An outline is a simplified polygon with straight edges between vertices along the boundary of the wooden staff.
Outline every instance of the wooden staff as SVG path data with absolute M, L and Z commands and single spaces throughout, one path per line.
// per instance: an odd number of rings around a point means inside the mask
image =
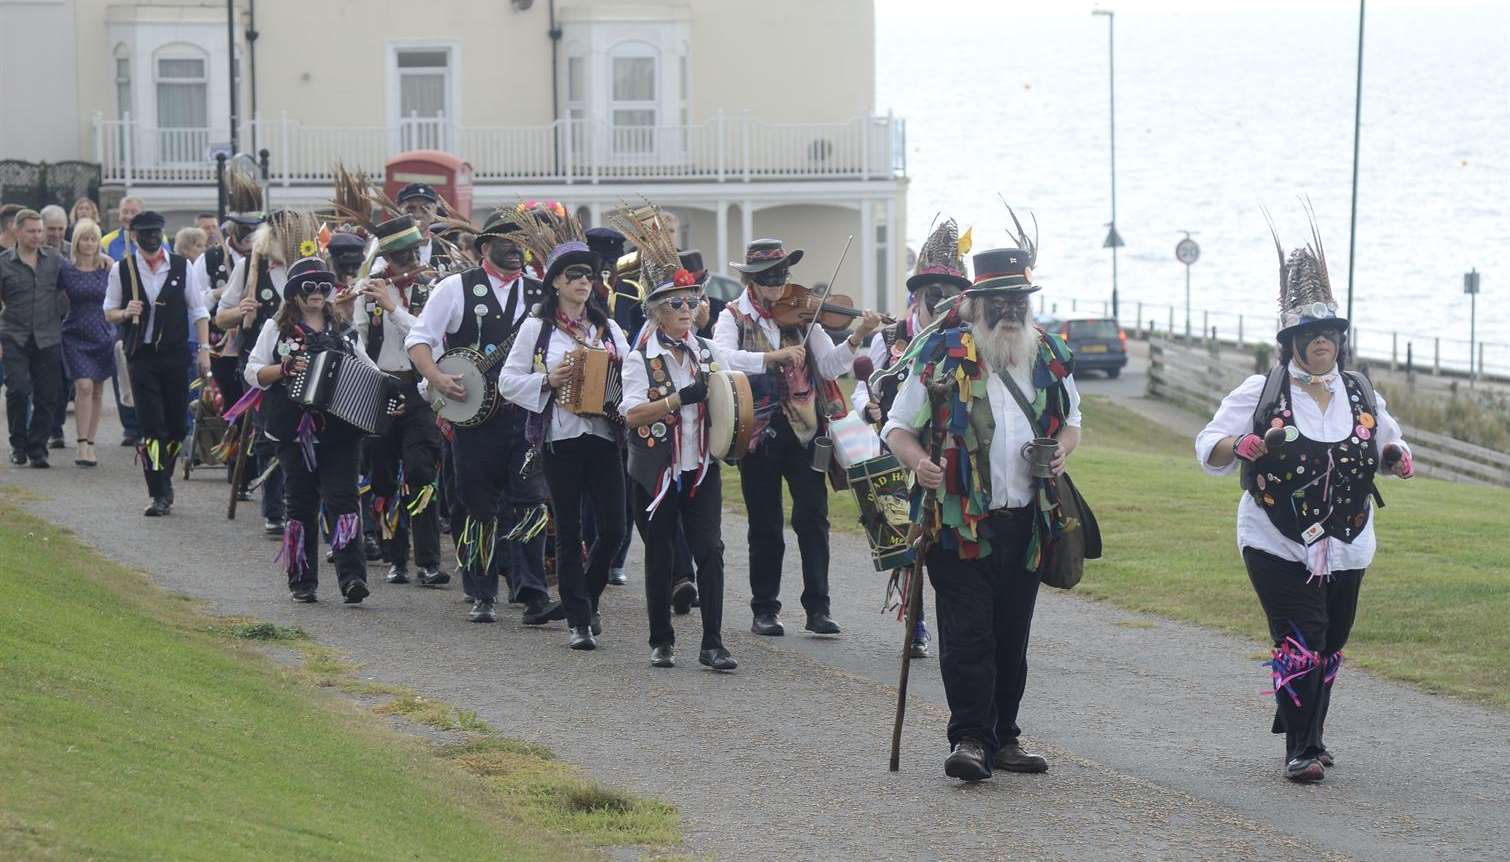
M 889 771 L 898 772 L 902 729 L 905 716 L 910 667 L 912 638 L 921 612 L 925 557 L 940 528 L 936 489 L 928 489 L 923 500 L 920 522 L 914 525 L 909 540 L 915 542 L 916 554 L 907 585 L 905 621 L 897 699 L 889 762 Z M 935 464 L 939 463 L 944 436 L 941 428 L 932 428 L 929 457 Z M 929 387 L 930 400 L 936 406 L 944 391 Z M 935 417 L 934 425 L 939 425 Z

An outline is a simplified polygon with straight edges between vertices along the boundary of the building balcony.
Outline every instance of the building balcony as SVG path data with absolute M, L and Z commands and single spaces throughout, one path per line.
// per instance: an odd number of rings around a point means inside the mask
M 901 117 L 865 115 L 848 122 L 824 124 L 761 123 L 745 114 L 718 114 L 703 124 L 616 127 L 601 119 L 571 119 L 534 127 L 460 127 L 443 116 L 432 118 L 409 117 L 393 127 L 313 127 L 283 115 L 274 121 L 260 117 L 246 123 L 239 134 L 242 148 L 269 149 L 269 182 L 276 186 L 329 185 L 335 163 L 379 178 L 389 157 L 413 149 L 445 150 L 469 161 L 476 186 L 643 182 L 744 183 L 811 181 L 895 180 L 905 176 L 905 125 Z M 227 128 L 155 128 L 134 121 L 129 114 L 122 120 L 93 119 L 95 156 L 102 168 L 102 182 L 127 186 L 189 186 L 215 183 L 214 150 L 227 146 Z

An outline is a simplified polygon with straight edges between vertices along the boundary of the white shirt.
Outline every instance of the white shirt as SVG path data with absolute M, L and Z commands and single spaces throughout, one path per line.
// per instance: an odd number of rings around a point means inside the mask
M 144 306 L 151 307 L 156 301 L 166 283 L 169 274 L 172 268 L 170 256 L 165 253 L 161 267 L 156 271 L 150 270 L 139 249 L 135 253 Z M 193 324 L 209 317 L 204 298 L 205 290 L 191 265 L 186 268 L 185 284 L 182 291 L 187 307 L 189 328 L 188 340 L 197 340 Z M 115 262 L 109 271 L 106 294 L 101 307 L 106 311 L 118 309 L 122 306 L 123 288 L 121 270 L 122 262 Z M 151 344 L 154 334 L 158 315 L 144 312 L 146 327 L 143 332 L 143 344 Z
M 419 344 L 428 344 L 437 358 L 444 349 L 444 337 L 460 330 L 464 314 L 470 313 L 475 297 L 465 296 L 461 272 L 442 279 L 432 291 L 417 321 L 404 339 L 405 351 Z M 530 312 L 523 293 L 525 283 L 522 273 L 506 284 L 488 272 L 487 278 L 501 309 L 507 311 L 509 295 L 515 295 L 514 321 L 515 325 Z
M 874 371 L 881 371 L 890 353 L 890 348 L 886 345 L 884 337 L 879 332 L 872 339 L 868 348 L 867 355 L 871 361 Z M 869 417 L 866 411 L 871 397 L 868 387 L 868 381 L 857 378 L 857 382 L 852 392 L 851 398 L 852 406 L 861 417 L 869 422 Z M 908 323 L 909 331 L 916 333 L 923 328 L 915 309 L 909 314 Z
M 205 295 L 205 304 L 208 309 L 213 306 L 218 310 L 218 301 L 212 298 L 212 294 L 215 287 L 212 276 L 207 269 L 207 254 L 202 254 L 189 265 L 196 273 Z M 244 256 L 226 244 L 225 248 L 229 255 L 232 267 L 228 275 L 229 279 Z
M 678 390 L 693 383 L 697 369 L 693 359 L 680 351 L 668 351 L 657 338 L 653 324 L 647 323 L 646 330 L 649 334 L 643 345 L 627 357 L 623 367 L 623 399 L 621 409 L 626 416 L 633 408 L 648 403 L 650 383 L 645 361 L 670 352 L 665 363 L 673 389 Z M 705 459 L 702 454 L 706 423 L 699 427 L 698 404 L 680 407 L 681 442 L 673 458 L 673 474 L 700 469 Z M 760 354 L 728 349 L 710 339 L 712 358 L 720 370 L 758 374 L 765 370 Z
M 835 380 L 851 371 L 856 352 L 847 339 L 840 345 L 836 345 L 821 326 L 813 326 L 807 342 L 808 361 L 813 364 L 819 376 L 828 380 Z M 727 307 L 721 311 L 714 328 L 712 341 L 728 352 L 735 352 L 757 357 L 761 354 L 740 350 L 739 325 L 730 309 Z M 737 305 L 743 314 L 757 324 L 771 350 L 781 348 L 780 329 L 774 320 L 761 317 L 754 308 L 746 291 L 729 305 Z
M 533 413 L 542 412 L 552 391 L 547 384 L 547 372 L 531 367 L 542 323 L 539 317 L 529 317 L 522 324 L 498 377 L 499 393 L 507 400 Z M 616 442 L 617 436 L 610 421 L 601 416 L 580 416 L 558 406 L 552 410 L 552 420 L 547 432 L 547 441 L 567 440 L 588 434 Z M 557 326 L 553 329 L 546 347 L 545 362 L 547 369 L 558 366 L 567 352 L 578 347 L 579 343 Z M 630 355 L 627 341 L 619 325 L 610 318 L 608 328 L 617 355 L 621 360 Z M 601 338 L 593 338 L 589 346 L 601 348 L 605 345 Z
M 244 373 L 244 379 L 249 386 L 265 390 L 274 384 L 261 384 L 257 378 L 258 372 L 266 366 L 281 363 L 283 358 L 277 355 L 277 345 L 279 338 L 277 322 L 272 319 L 265 321 L 247 361 Z M 366 353 L 364 343 L 358 335 L 354 354 L 363 362 L 371 366 L 376 367 Z
M 1236 458 L 1225 467 L 1214 467 L 1207 462 L 1216 444 L 1226 437 L 1240 437 L 1253 431 L 1252 419 L 1266 381 L 1266 375 L 1252 375 L 1224 398 L 1211 422 L 1195 438 L 1195 452 L 1202 467 L 1209 475 L 1225 475 L 1235 472 L 1243 462 Z M 1351 436 L 1354 429 L 1351 403 L 1340 373 L 1334 373 L 1328 387 L 1332 395 L 1324 414 L 1314 398 L 1299 385 L 1291 386 L 1291 407 L 1296 426 L 1306 438 L 1322 442 L 1335 442 Z M 1288 561 L 1308 564 L 1307 545 L 1286 538 L 1249 493 L 1242 493 L 1238 507 L 1237 538 L 1238 548 L 1254 548 Z M 1328 536 L 1326 558 L 1330 572 L 1368 568 L 1377 549 L 1372 516 L 1350 544 Z M 1387 412 L 1382 394 L 1376 392 L 1374 440 L 1382 453 L 1384 446 L 1394 442 L 1409 451 L 1397 421 Z M 1291 376 L 1306 373 L 1292 362 L 1290 368 Z
M 987 395 L 995 427 L 989 450 L 991 496 L 989 504 L 990 509 L 1023 507 L 1033 501 L 1034 492 L 1027 462 L 1021 454 L 1022 445 L 1040 436 L 996 372 L 987 377 Z M 927 400 L 926 388 L 918 377 L 910 375 L 901 385 L 881 434 L 884 441 L 894 429 L 904 429 L 916 433 L 922 426 L 917 420 Z M 1072 375 L 1063 378 L 1068 400 L 1065 424 L 1078 429 L 1081 425 L 1080 397 Z M 1019 385 L 1030 402 L 1036 398 L 1036 389 L 1019 379 Z
M 389 281 L 386 294 L 395 304 L 394 311 L 381 313 L 383 336 L 377 363 L 380 369 L 387 372 L 399 372 L 408 371 L 413 367 L 404 345 L 405 340 L 418 319 L 408 311 L 408 302 L 399 289 Z M 370 327 L 369 302 L 365 297 L 358 297 L 354 304 L 352 324 L 364 342 L 368 340 Z M 365 280 L 356 284 L 359 291 L 365 284 Z M 412 291 L 414 286 L 407 289 Z
M 243 257 L 237 260 L 217 306 L 217 312 L 232 310 L 238 306 L 247 286 L 249 257 Z M 282 263 L 270 263 L 269 270 L 270 284 L 258 284 L 259 301 L 281 300 L 282 292 L 287 280 L 287 269 Z

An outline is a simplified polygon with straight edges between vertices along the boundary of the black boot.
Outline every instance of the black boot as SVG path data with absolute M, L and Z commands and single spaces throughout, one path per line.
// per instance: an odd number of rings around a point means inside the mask
M 950 777 L 968 781 L 979 781 L 991 778 L 991 769 L 986 757 L 984 747 L 980 741 L 970 737 L 965 737 L 956 744 L 945 762 L 945 773 Z

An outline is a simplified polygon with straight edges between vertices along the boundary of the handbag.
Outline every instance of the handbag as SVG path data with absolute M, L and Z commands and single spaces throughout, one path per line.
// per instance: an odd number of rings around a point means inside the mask
M 1100 559 L 1102 552 L 1102 543 L 1098 524 L 1092 511 L 1065 471 L 1055 479 L 1059 503 L 1067 527 L 1055 542 L 1051 550 L 1051 565 L 1040 574 L 1042 584 L 1059 589 L 1072 589 L 1082 579 L 1085 559 Z M 1028 419 L 1031 427 L 1041 435 L 1042 429 L 1037 416 L 1023 393 L 1009 374 L 1001 374 L 1001 378 L 1011 394 Z
M 114 343 L 114 351 L 117 383 L 120 394 L 120 404 L 125 407 L 134 407 L 134 395 L 132 390 L 128 363 L 123 342 L 118 338 Z

